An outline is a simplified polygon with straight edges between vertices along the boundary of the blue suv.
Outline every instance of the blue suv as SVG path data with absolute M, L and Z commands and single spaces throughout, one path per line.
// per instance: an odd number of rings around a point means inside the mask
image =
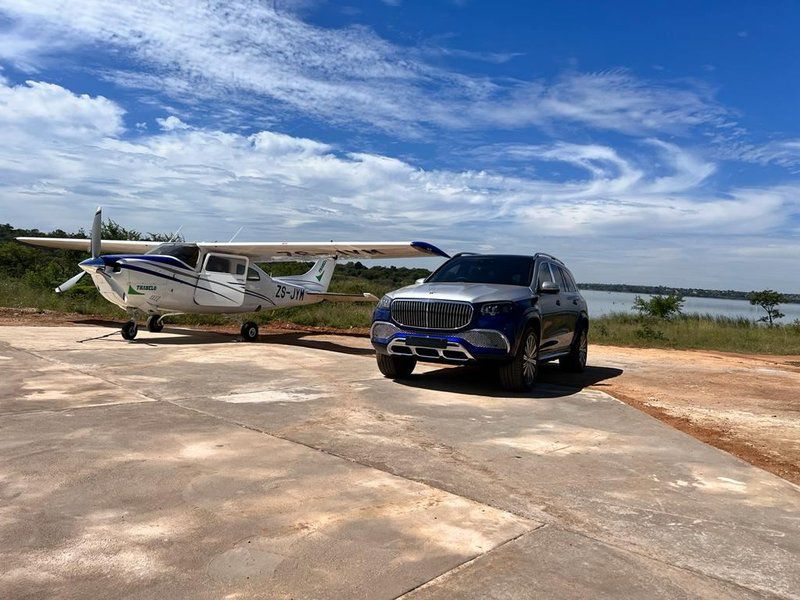
M 533 388 L 540 362 L 558 359 L 565 370 L 580 372 L 586 367 L 589 323 L 587 305 L 577 288 L 573 276 L 561 261 L 550 255 L 539 253 L 532 256 L 508 255 L 483 255 L 462 253 L 451 258 L 428 277 L 383 296 L 374 311 L 371 332 L 371 341 L 376 350 L 379 370 L 388 378 L 401 378 L 409 376 L 419 361 L 453 364 L 494 364 L 498 369 L 502 386 L 510 391 L 525 391 Z

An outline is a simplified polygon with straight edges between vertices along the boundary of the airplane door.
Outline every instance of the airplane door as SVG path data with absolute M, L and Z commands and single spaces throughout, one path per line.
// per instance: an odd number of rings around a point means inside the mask
M 197 305 L 212 307 L 240 307 L 244 302 L 244 297 L 248 264 L 248 259 L 242 256 L 210 253 L 205 257 L 195 291 L 194 300 Z

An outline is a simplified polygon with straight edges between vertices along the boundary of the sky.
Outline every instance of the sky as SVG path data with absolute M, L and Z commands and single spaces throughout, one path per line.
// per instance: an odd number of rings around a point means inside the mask
M 651 1 L 410 1 L 237 0 L 224 2 L 0 0 L 0 221 L 44 230 L 88 227 L 95 207 L 125 226 L 148 232 L 181 230 L 188 239 L 227 241 L 241 226 L 240 241 L 425 240 L 452 252 L 551 253 L 565 261 L 580 281 L 750 290 L 768 288 L 800 293 L 800 5 L 797 1 Z

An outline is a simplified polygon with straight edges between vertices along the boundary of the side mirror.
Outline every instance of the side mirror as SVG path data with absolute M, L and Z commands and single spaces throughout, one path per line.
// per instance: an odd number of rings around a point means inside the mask
M 415 284 L 420 284 L 424 283 L 426 278 L 422 277 L 424 278 L 420 278 L 416 280 L 415 279 Z
M 550 281 L 546 281 L 541 284 L 539 289 L 540 293 L 547 294 L 559 294 L 560 290 L 559 286 L 554 282 Z

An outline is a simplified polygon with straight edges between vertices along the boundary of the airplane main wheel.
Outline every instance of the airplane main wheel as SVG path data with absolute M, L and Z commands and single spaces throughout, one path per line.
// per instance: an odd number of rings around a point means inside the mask
M 157 333 L 162 331 L 164 327 L 163 320 L 162 322 L 160 316 L 156 315 L 153 315 L 148 318 L 147 323 L 148 332 Z
M 259 331 L 258 325 L 254 322 L 247 322 L 243 324 L 241 329 L 241 333 L 243 340 L 249 342 L 253 342 L 257 340 Z
M 138 332 L 138 327 L 136 321 L 129 321 L 122 326 L 121 331 L 122 337 L 127 340 L 133 340 L 136 336 Z

